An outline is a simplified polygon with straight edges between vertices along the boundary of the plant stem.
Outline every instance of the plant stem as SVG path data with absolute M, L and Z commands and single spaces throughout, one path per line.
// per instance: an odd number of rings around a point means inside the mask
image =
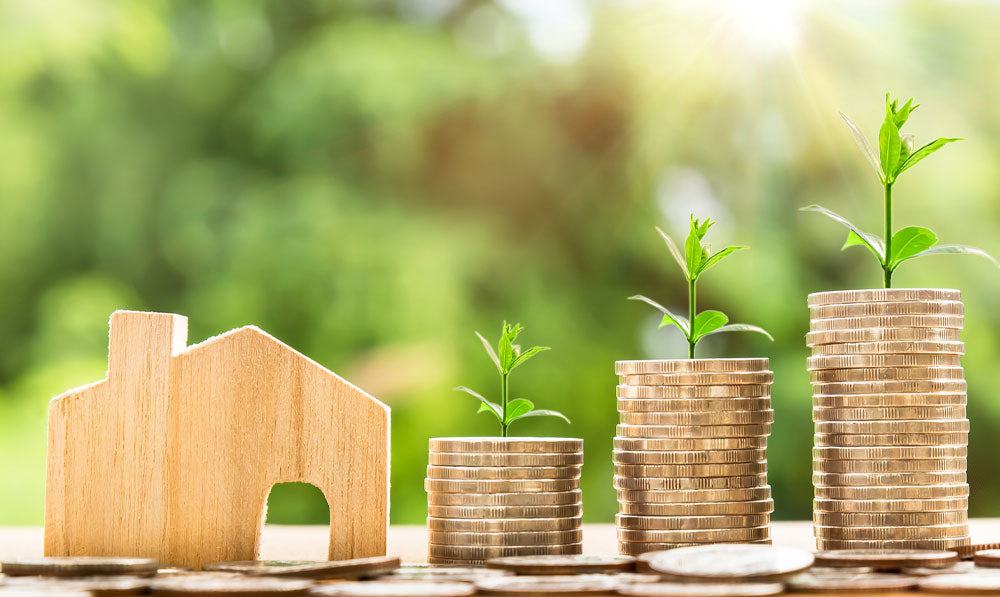
M 508 431 L 508 426 L 506 422 L 507 416 L 507 410 L 509 386 L 509 373 L 501 373 L 501 403 L 503 420 L 501 421 L 502 431 L 502 437 L 507 437 Z
M 885 255 L 883 264 L 884 276 L 884 288 L 891 288 L 891 283 L 892 271 L 890 268 L 890 263 L 892 235 L 892 183 L 888 183 L 884 185 L 884 218 L 885 228 L 884 232 L 885 236 Z
M 693 341 L 693 328 L 696 315 L 696 279 L 689 279 L 689 328 L 688 332 L 689 354 L 689 358 L 693 359 L 695 355 L 695 341 Z

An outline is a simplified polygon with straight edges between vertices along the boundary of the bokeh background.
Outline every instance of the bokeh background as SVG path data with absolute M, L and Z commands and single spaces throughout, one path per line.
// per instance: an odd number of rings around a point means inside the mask
M 585 437 L 586 520 L 610 521 L 616 509 L 610 455 L 615 419 L 613 360 L 684 356 L 684 344 L 675 329 L 657 329 L 657 314 L 625 297 L 642 292 L 683 310 L 685 286 L 654 225 L 682 238 L 689 212 L 719 219 L 709 238 L 717 245 L 751 244 L 704 278 L 700 303 L 769 329 L 777 339 L 723 334 L 702 343 L 701 356 L 770 356 L 776 374 L 770 472 L 778 519 L 806 519 L 810 511 L 810 391 L 805 367 L 806 295 L 810 291 L 878 286 L 881 272 L 863 249 L 839 250 L 845 232 L 834 223 L 796 208 L 818 202 L 878 231 L 881 216 L 880 187 L 836 111 L 845 111 L 874 139 L 887 90 L 923 103 L 906 125 L 919 144 L 937 136 L 965 136 L 908 173 L 896 187 L 897 225 L 931 225 L 943 241 L 977 245 L 1000 255 L 1000 113 L 993 99 L 1000 94 L 1000 2 L 895 2 L 482 0 L 318 1 L 0 0 L 0 525 L 42 523 L 47 399 L 68 388 L 104 377 L 108 314 L 118 307 L 188 314 L 192 343 L 245 323 L 258 325 L 389 403 L 393 410 L 392 521 L 422 523 L 428 436 L 495 434 L 495 424 L 453 387 L 462 383 L 495 397 L 498 380 L 472 331 L 495 338 L 504 317 L 525 324 L 524 342 L 554 347 L 515 373 L 512 392 L 570 415 L 572 426 L 551 418 L 518 422 L 516 433 Z M 966 301 L 973 516 L 1000 512 L 1000 473 L 991 439 L 999 433 L 1000 271 L 978 258 L 942 256 L 909 263 L 894 278 L 898 286 L 959 287 Z M 326 506 L 316 494 L 295 486 L 271 494 L 270 522 L 324 522 Z

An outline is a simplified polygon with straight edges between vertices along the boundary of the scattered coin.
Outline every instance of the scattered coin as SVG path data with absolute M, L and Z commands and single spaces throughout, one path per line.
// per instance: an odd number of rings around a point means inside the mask
M 767 371 L 770 361 L 766 358 L 736 358 L 734 359 L 696 359 L 619 361 L 615 362 L 615 374 L 620 375 L 661 374 L 699 372 L 740 372 Z
M 778 594 L 784 592 L 784 586 L 779 583 L 692 583 L 659 582 L 644 584 L 626 585 L 618 589 L 618 594 L 640 597 L 759 597 Z
M 430 451 L 450 453 L 458 452 L 465 453 L 477 452 L 482 453 L 583 453 L 583 440 L 570 438 L 516 437 L 501 438 L 497 437 L 447 437 L 445 438 L 430 438 L 429 443 Z
M 373 577 L 373 580 L 384 581 L 397 581 L 410 582 L 414 581 L 435 582 L 474 582 L 482 578 L 500 576 L 510 576 L 514 573 L 504 570 L 483 568 L 463 565 L 451 566 L 444 566 L 429 564 L 406 564 L 393 571 Z
M 553 575 L 549 576 L 519 576 L 502 578 L 486 579 L 477 582 L 476 586 L 479 595 L 515 595 L 519 597 L 532 597 L 538 595 L 607 595 L 614 594 L 616 589 L 624 583 L 610 575 L 586 575 L 574 576 Z
M 221 562 L 206 564 L 202 569 L 210 571 L 238 573 L 250 576 L 273 576 L 307 578 L 319 580 L 338 579 L 353 579 L 393 571 L 401 565 L 399 557 L 379 556 L 374 557 L 334 561 L 268 560 Z
M 978 544 L 970 544 L 962 545 L 956 548 L 959 554 L 959 557 L 963 559 L 969 559 L 973 558 L 974 554 L 979 551 L 994 550 L 1000 550 L 1000 543 L 982 543 Z
M 310 594 L 333 597 L 466 597 L 476 594 L 476 589 L 474 584 L 470 582 L 445 581 L 441 582 L 399 581 L 374 581 L 348 582 L 325 584 L 315 587 Z
M 470 560 L 485 561 L 491 558 L 518 555 L 572 554 L 578 554 L 582 552 L 582 544 L 576 543 L 561 545 L 530 545 L 510 546 L 454 545 L 429 543 L 428 548 L 430 557 L 466 561 Z
M 690 412 L 695 413 L 713 411 L 753 411 L 771 409 L 771 397 L 738 398 L 617 398 L 617 408 L 620 413 L 631 412 Z
M 673 490 L 688 490 L 739 489 L 759 487 L 767 483 L 767 475 L 765 474 L 724 477 L 681 477 L 677 478 L 631 477 L 617 475 L 613 476 L 613 485 L 615 489 L 630 490 L 656 490 L 660 491 Z
M 974 573 L 939 575 L 929 577 L 919 581 L 918 590 L 926 592 L 967 594 L 1000 593 L 1000 575 L 993 572 L 972 572 Z
M 944 342 L 939 341 L 877 341 L 873 342 L 845 342 L 812 346 L 812 356 L 826 356 L 900 354 L 910 354 L 914 353 L 929 354 L 952 354 L 961 355 L 965 353 L 964 343 L 957 341 Z
M 156 560 L 145 558 L 90 557 L 46 557 L 42 558 L 3 560 L 0 564 L 3 574 L 7 576 L 56 576 L 61 577 L 138 575 L 143 576 L 155 574 L 158 568 Z
M 939 459 L 966 458 L 968 451 L 967 445 L 937 445 L 935 446 L 891 446 L 869 447 L 829 447 L 817 446 L 813 448 L 813 458 L 828 460 L 896 460 L 919 459 Z
M 25 576 L 4 578 L 0 574 L 0 587 L 3 595 L 13 597 L 14 592 L 43 596 L 47 594 L 81 594 L 93 597 L 119 597 L 148 594 L 151 578 L 132 576 L 99 576 L 77 577 L 47 577 Z
M 814 520 L 817 524 L 827 526 L 852 526 L 868 527 L 879 526 L 894 527 L 936 525 L 945 525 L 968 522 L 966 510 L 955 510 L 953 511 L 897 513 L 833 512 L 814 511 Z
M 624 515 L 651 516 L 715 516 L 765 514 L 773 512 L 774 508 L 773 500 L 769 499 L 751 501 L 710 502 L 692 503 L 662 503 L 630 502 L 624 501 L 619 504 L 620 513 Z
M 910 289 L 893 288 L 889 289 L 877 289 L 829 291 L 808 294 L 807 302 L 810 307 L 833 304 L 851 304 L 861 302 L 878 302 L 876 303 L 918 301 L 922 302 L 931 301 L 961 301 L 961 291 L 948 289 Z
M 449 506 L 475 507 L 484 506 L 546 506 L 578 504 L 582 502 L 582 493 L 578 488 L 570 491 L 535 492 L 529 493 L 444 493 L 434 492 L 428 494 L 428 505 Z
M 949 485 L 965 483 L 967 475 L 963 472 L 912 472 L 890 473 L 813 473 L 813 482 L 815 486 L 834 487 L 911 486 L 932 486 Z
M 964 379 L 964 368 L 960 367 L 886 367 L 816 370 L 810 372 L 810 381 L 826 383 L 835 382 L 853 382 L 899 380 L 918 380 L 935 379 L 940 380 L 949 379 L 953 380 Z
M 814 559 L 812 554 L 806 551 L 792 548 L 763 545 L 708 545 L 674 549 L 657 555 L 649 560 L 649 566 L 654 570 L 661 573 L 680 577 L 715 580 L 749 580 L 757 578 L 775 578 L 793 574 L 809 568 L 813 563 Z
M 747 450 L 702 450 L 680 451 L 656 451 L 614 450 L 612 455 L 614 463 L 623 464 L 668 465 L 680 466 L 685 465 L 757 463 L 763 463 L 766 459 L 766 449 L 749 449 Z
M 806 332 L 806 346 L 863 342 L 913 341 L 926 342 L 955 342 L 961 340 L 961 329 L 949 328 L 861 328 L 843 330 Z
M 633 542 L 620 540 L 618 543 L 620 553 L 635 556 L 641 559 L 644 555 L 657 552 L 668 551 L 686 547 L 696 547 L 710 545 L 717 545 L 721 543 L 715 540 L 707 541 L 681 543 L 675 542 Z M 742 541 L 730 540 L 725 541 L 724 544 L 729 545 L 771 545 L 771 538 L 766 539 Z M 640 561 L 637 565 L 640 572 L 648 568 L 647 564 L 644 568 Z
M 194 575 L 178 575 L 160 579 L 154 579 L 151 584 L 151 594 L 155 596 L 190 596 L 223 595 L 230 597 L 258 597 L 263 594 L 288 596 L 307 595 L 313 584 L 310 580 L 281 578 L 244 576 L 238 575 L 192 574 Z
M 1000 549 L 984 549 L 973 552 L 973 560 L 977 566 L 993 568 L 1000 567 Z
M 944 367 L 954 367 L 961 366 L 961 354 L 928 354 L 910 353 L 908 354 L 879 354 L 865 355 L 861 354 L 826 356 L 811 356 L 807 358 L 807 369 L 812 370 L 882 367 L 925 367 L 929 366 Z
M 743 527 L 755 527 L 766 526 L 770 520 L 770 516 L 766 513 L 761 514 L 710 516 L 676 516 L 672 517 L 656 516 L 616 515 L 616 523 L 620 529 L 639 530 L 692 530 L 729 529 Z
M 579 516 L 559 518 L 512 518 L 490 519 L 462 519 L 440 518 L 428 516 L 427 523 L 429 530 L 436 531 L 485 532 L 483 533 L 521 531 L 554 531 L 576 529 L 581 527 L 581 520 Z
M 616 426 L 616 435 L 623 437 L 648 438 L 670 438 L 685 439 L 718 438 L 726 439 L 748 437 L 759 437 L 769 435 L 771 430 L 771 423 L 755 425 L 700 425 L 696 426 L 684 425 L 638 425 L 620 424 Z
M 814 445 L 819 446 L 844 447 L 911 446 L 931 446 L 968 444 L 968 431 L 958 433 L 906 433 L 884 434 L 833 434 L 819 433 L 814 435 Z
M 816 421 L 815 428 L 817 433 L 840 434 L 884 434 L 907 433 L 926 433 L 931 434 L 968 432 L 970 428 L 969 419 L 962 418 L 960 419 L 938 420 L 890 420 L 868 421 Z
M 678 543 L 723 542 L 730 542 L 766 539 L 770 538 L 770 530 L 768 525 L 759 527 L 752 527 L 721 529 L 678 530 L 655 530 L 645 529 L 639 530 L 618 528 L 617 533 L 619 541 L 633 542 Z
M 939 314 L 931 315 L 888 315 L 843 317 L 825 318 L 812 316 L 810 323 L 810 331 L 826 331 L 848 329 L 902 327 L 931 328 L 954 328 L 961 329 L 965 323 L 963 315 Z
M 815 498 L 857 500 L 894 500 L 950 498 L 960 497 L 966 499 L 969 495 L 969 484 L 957 484 L 955 485 L 921 486 L 849 487 L 841 487 L 819 486 L 815 488 Z
M 756 371 L 754 372 L 742 372 L 680 373 L 658 374 L 620 375 L 620 383 L 628 385 L 650 386 L 661 385 L 739 385 L 750 384 L 757 385 L 773 383 L 773 371 Z
M 518 453 L 448 453 L 431 451 L 429 455 L 429 464 L 434 466 L 505 467 L 523 467 L 527 466 L 554 467 L 579 466 L 583 464 L 584 456 L 582 452 L 553 453 L 549 454 L 541 453 L 534 454 Z
M 428 465 L 427 470 L 427 477 L 433 479 L 484 480 L 513 480 L 536 479 L 575 479 L 581 477 L 581 470 L 580 466 L 558 467 L 535 466 L 527 467 L 501 466 L 497 467 L 474 467 L 440 466 Z
M 662 465 L 656 464 L 623 464 L 615 463 L 614 469 L 616 475 L 635 477 L 715 477 L 749 475 L 760 475 L 767 472 L 767 464 L 765 460 L 760 462 L 741 463 L 677 465 L 673 464 Z
M 582 503 L 575 504 L 542 506 L 442 506 L 428 505 L 428 516 L 435 518 L 458 519 L 530 519 L 535 518 L 544 519 L 551 518 L 555 519 L 573 517 L 579 517 L 583 511 Z
M 877 573 L 863 574 L 850 573 L 834 574 L 811 574 L 807 572 L 796 576 L 786 581 L 786 587 L 790 592 L 801 593 L 878 593 L 910 590 L 917 585 L 920 579 L 896 574 Z
M 813 408 L 813 421 L 856 421 L 879 420 L 925 420 L 962 419 L 966 417 L 966 407 L 962 406 L 894 407 L 839 408 Z
M 899 571 L 901 574 L 919 577 L 923 577 L 944 574 L 966 573 L 975 570 L 975 566 L 973 562 L 969 561 L 963 561 L 956 564 L 943 568 L 923 567 L 908 567 L 900 568 Z
M 505 570 L 520 574 L 535 575 L 565 575 L 591 573 L 630 572 L 635 571 L 635 557 L 616 555 L 543 555 L 541 556 L 518 556 L 494 558 L 486 562 L 487 567 Z
M 661 491 L 655 490 L 618 490 L 618 498 L 620 502 L 634 502 L 650 504 L 662 504 L 693 503 L 759 500 L 766 500 L 771 498 L 770 485 L 739 489 L 668 490 Z
M 907 513 L 936 512 L 954 510 L 968 510 L 968 497 L 959 498 L 929 499 L 910 499 L 890 500 L 884 499 L 862 500 L 832 499 L 814 499 L 815 511 L 857 513 L 865 512 Z
M 772 409 L 745 411 L 667 412 L 626 412 L 620 413 L 620 423 L 634 425 L 675 426 L 679 425 L 688 426 L 749 425 L 771 423 L 774 419 L 774 412 Z
M 577 478 L 571 479 L 541 479 L 519 480 L 446 480 L 429 478 L 425 480 L 425 490 L 429 492 L 454 493 L 511 493 L 552 492 L 569 491 L 579 489 L 581 481 Z
M 767 436 L 759 436 L 755 437 L 701 438 L 650 438 L 614 437 L 614 448 L 618 450 L 635 451 L 685 451 L 708 450 L 712 451 L 741 449 L 765 449 L 767 444 Z
M 965 392 L 941 392 L 937 393 L 922 393 L 894 394 L 890 393 L 868 394 L 843 394 L 831 395 L 813 394 L 813 408 L 856 408 L 919 407 L 966 406 L 967 402 L 967 396 Z
M 688 399 L 727 398 L 731 399 L 742 398 L 757 398 L 770 396 L 770 385 L 650 385 L 646 386 L 628 385 L 617 385 L 616 390 L 616 398 L 633 399 Z

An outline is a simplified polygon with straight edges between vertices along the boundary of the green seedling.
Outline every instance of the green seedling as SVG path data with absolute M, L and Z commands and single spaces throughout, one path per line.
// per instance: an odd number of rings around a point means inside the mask
M 917 257 L 944 254 L 972 254 L 987 258 L 1000 267 L 998 261 L 981 249 L 962 245 L 937 244 L 938 239 L 935 233 L 927 227 L 909 226 L 893 232 L 892 225 L 893 208 L 892 199 L 893 186 L 901 174 L 944 146 L 962 139 L 958 138 L 939 138 L 915 149 L 914 136 L 899 132 L 917 106 L 911 98 L 901 106 L 886 94 L 886 113 L 878 135 L 879 153 L 875 152 L 858 126 L 842 113 L 842 117 L 852 132 L 858 145 L 873 168 L 883 187 L 884 205 L 884 237 L 865 232 L 843 217 L 818 205 L 811 205 L 800 209 L 821 213 L 849 228 L 848 237 L 841 250 L 851 246 L 864 246 L 875 256 L 883 270 L 884 288 L 891 288 L 892 273 L 904 262 Z
M 480 334 L 476 332 L 488 355 L 499 371 L 501 380 L 501 400 L 498 404 L 487 399 L 480 394 L 464 386 L 460 386 L 454 389 L 467 393 L 480 401 L 479 413 L 488 412 L 492 413 L 500 423 L 502 436 L 507 438 L 509 426 L 515 421 L 527 417 L 549 416 L 561 418 L 569 423 L 569 419 L 558 411 L 534 408 L 533 402 L 523 398 L 509 399 L 509 378 L 512 371 L 535 355 L 550 348 L 537 346 L 524 351 L 514 343 L 517 337 L 524 329 L 519 323 L 511 325 L 503 321 L 501 336 L 496 349 Z
M 684 334 L 689 346 L 688 357 L 694 358 L 696 345 L 699 340 L 711 334 L 734 331 L 747 331 L 761 333 L 773 341 L 773 337 L 762 328 L 747 324 L 729 324 L 728 316 L 717 310 L 696 311 L 696 283 L 703 273 L 737 251 L 749 248 L 745 246 L 729 246 L 713 254 L 709 245 L 703 245 L 702 241 L 710 227 L 714 224 L 709 217 L 703 222 L 691 214 L 690 230 L 685 243 L 685 252 L 681 252 L 671 238 L 658 227 L 657 230 L 666 243 L 672 255 L 680 267 L 688 283 L 688 308 L 689 316 L 685 318 L 674 314 L 658 303 L 642 295 L 636 295 L 628 298 L 647 303 L 664 314 L 660 327 L 675 326 Z

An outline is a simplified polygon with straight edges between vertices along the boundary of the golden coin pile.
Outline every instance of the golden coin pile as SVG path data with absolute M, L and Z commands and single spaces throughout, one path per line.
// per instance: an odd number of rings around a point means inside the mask
M 621 377 L 616 396 L 620 420 L 614 440 L 613 458 L 620 513 L 616 516 L 620 554 L 633 555 L 693 544 L 770 542 L 769 522 L 773 504 L 767 479 L 766 446 L 773 419 L 770 396 L 773 375 L 765 359 L 724 359 L 617 361 L 616 373 Z
M 430 439 L 429 460 L 425 488 L 428 494 L 429 562 L 439 564 L 484 564 L 486 560 L 497 557 L 554 554 L 579 554 L 582 550 L 582 495 L 580 489 L 580 478 L 583 461 L 583 440 L 567 438 L 519 438 L 479 437 L 475 438 L 434 438 Z
M 969 421 L 966 417 L 966 384 L 960 360 L 965 348 L 960 340 L 964 310 L 958 290 L 887 289 L 815 293 L 809 296 L 811 320 L 807 341 L 813 352 L 807 363 L 813 388 L 814 450 L 814 531 L 819 549 L 949 549 L 969 544 L 967 513 L 969 490 L 966 473 Z

